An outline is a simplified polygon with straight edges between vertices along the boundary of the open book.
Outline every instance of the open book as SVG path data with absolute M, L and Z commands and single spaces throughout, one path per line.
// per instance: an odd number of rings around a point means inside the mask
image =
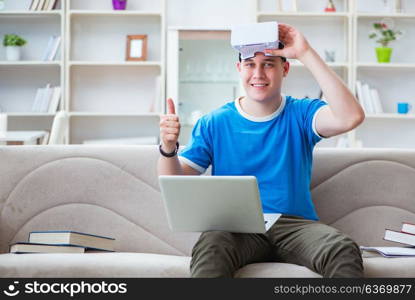
M 415 247 L 370 247 L 360 246 L 360 249 L 365 251 L 376 252 L 380 254 L 385 257 L 408 257 L 415 256 Z

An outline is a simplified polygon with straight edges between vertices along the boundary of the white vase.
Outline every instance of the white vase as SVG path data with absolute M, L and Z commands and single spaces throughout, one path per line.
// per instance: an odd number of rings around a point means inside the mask
M 6 46 L 6 59 L 9 61 L 16 61 L 20 60 L 21 52 L 21 47 L 19 46 Z

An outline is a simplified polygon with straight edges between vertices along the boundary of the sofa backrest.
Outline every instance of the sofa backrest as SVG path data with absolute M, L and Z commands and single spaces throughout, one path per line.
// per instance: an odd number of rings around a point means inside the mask
M 191 249 L 199 234 L 195 233 L 174 233 L 169 230 L 158 184 L 157 171 L 158 150 L 156 146 L 14 146 L 0 147 L 0 252 L 7 252 L 9 244 L 18 241 L 26 241 L 30 230 L 72 230 L 107 236 L 116 238 L 116 250 L 120 251 L 184 255 L 190 255 Z M 362 245 L 385 245 L 392 244 L 382 240 L 384 228 L 399 229 L 402 221 L 415 222 L 415 150 L 339 149 L 316 149 L 314 156 L 313 180 L 311 185 L 313 199 L 321 221 L 338 228 L 349 235 Z
M 403 221 L 415 223 L 415 149 L 377 149 L 371 148 L 349 149 L 323 149 L 315 150 L 312 180 L 311 184 L 312 196 L 316 209 L 321 221 L 339 229 L 353 238 L 359 245 L 376 246 L 399 246 L 399 244 L 383 240 L 384 233 L 386 228 L 400 231 Z

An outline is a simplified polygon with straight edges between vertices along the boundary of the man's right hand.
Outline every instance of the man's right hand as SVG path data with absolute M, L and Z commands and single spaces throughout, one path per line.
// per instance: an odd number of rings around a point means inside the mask
M 179 118 L 175 111 L 175 106 L 173 101 L 170 97 L 167 100 L 167 114 L 160 116 L 160 137 L 163 151 L 169 153 L 173 152 L 176 148 L 176 144 L 178 140 L 180 132 L 180 127 Z

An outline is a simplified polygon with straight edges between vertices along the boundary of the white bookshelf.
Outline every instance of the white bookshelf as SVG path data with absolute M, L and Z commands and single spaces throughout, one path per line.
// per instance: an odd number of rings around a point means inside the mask
M 415 147 L 415 133 L 410 129 L 415 127 L 415 114 L 413 110 L 406 114 L 397 114 L 397 102 L 408 102 L 415 106 L 415 87 L 408 82 L 415 77 L 415 53 L 408 51 L 413 43 L 415 23 L 415 2 L 406 0 L 398 1 L 387 1 L 388 7 L 368 6 L 372 3 L 356 0 L 355 23 L 355 34 L 356 46 L 354 76 L 355 80 L 363 81 L 379 91 L 380 97 L 384 112 L 380 114 L 368 114 L 363 125 L 357 128 L 354 133 L 355 140 L 362 140 L 364 147 L 392 147 L 411 148 Z M 377 64 L 374 53 L 375 43 L 367 38 L 367 32 L 372 29 L 372 23 L 384 19 L 388 22 L 393 21 L 395 27 L 404 31 L 406 36 L 389 44 L 393 49 L 391 63 Z M 395 6 L 400 1 L 401 8 Z
M 392 147 L 414 147 L 415 114 L 400 115 L 396 113 L 396 102 L 408 102 L 415 107 L 415 87 L 411 83 L 415 77 L 415 52 L 411 51 L 415 33 L 415 0 L 401 0 L 399 9 L 397 0 L 378 0 L 334 0 L 337 11 L 333 13 L 323 13 L 327 0 L 296 0 L 296 10 L 277 10 L 277 0 L 192 0 L 128 0 L 127 11 L 113 11 L 110 0 L 59 0 L 57 9 L 52 11 L 27 11 L 32 0 L 5 0 L 6 7 L 0 14 L 0 37 L 7 33 L 17 33 L 29 41 L 23 52 L 23 60 L 16 62 L 5 61 L 4 47 L 0 47 L 0 108 L 9 114 L 8 126 L 12 130 L 50 130 L 54 114 L 30 112 L 37 88 L 50 84 L 62 86 L 63 98 L 60 106 L 70 114 L 67 143 L 81 143 L 85 140 L 125 138 L 159 135 L 159 113 L 164 111 L 164 98 L 171 96 L 177 101 L 182 127 L 181 143 L 186 144 L 193 125 L 189 121 L 189 114 L 196 109 L 206 112 L 243 94 L 234 66 L 237 57 L 222 33 L 229 34 L 231 24 L 271 21 L 286 22 L 300 28 L 323 58 L 325 49 L 336 50 L 336 61 L 327 63 L 355 93 L 355 80 L 364 81 L 379 91 L 384 109 L 383 114 L 368 114 L 364 124 L 347 135 L 350 145 L 355 147 L 360 139 L 365 147 L 385 146 Z M 372 23 L 383 18 L 393 19 L 397 28 L 405 30 L 405 37 L 392 43 L 393 52 L 391 64 L 377 64 L 374 52 L 375 43 L 367 37 Z M 284 84 L 284 93 L 299 97 L 318 97 L 319 89 L 308 70 L 300 63 L 292 61 L 290 73 Z M 149 34 L 148 59 L 144 62 L 125 61 L 125 47 L 127 34 Z M 50 35 L 62 35 L 62 44 L 56 60 L 51 62 L 40 61 Z M 199 60 L 192 56 L 188 60 L 199 75 L 194 78 L 186 75 L 186 62 L 180 49 L 204 52 L 203 46 L 208 39 L 214 42 L 206 48 L 209 55 L 202 54 Z M 199 37 L 194 46 L 189 45 L 191 39 L 183 38 L 182 33 L 213 33 L 207 40 Z M 337 146 L 337 137 L 319 142 L 318 147 Z M 207 75 L 197 61 L 211 62 L 207 70 Z M 161 89 L 157 91 L 155 78 L 161 76 Z M 226 62 L 217 63 L 217 57 L 227 58 Z M 149 109 L 156 100 L 156 112 Z M 195 95 L 205 94 L 207 101 Z
M 98 139 L 130 138 L 159 135 L 159 115 L 162 111 L 161 103 L 165 96 L 164 86 L 165 68 L 165 17 L 166 5 L 165 0 L 148 1 L 144 0 L 128 0 L 127 10 L 121 11 L 113 11 L 110 1 L 81 1 L 73 0 L 67 5 L 66 18 L 66 33 L 68 45 L 66 76 L 67 85 L 66 96 L 66 103 L 70 118 L 68 134 L 70 143 L 81 143 L 85 140 Z M 134 62 L 125 60 L 126 35 L 147 34 L 148 40 L 147 61 Z M 156 79 L 160 75 L 160 83 L 157 87 Z
M 55 114 L 45 113 L 31 113 L 31 109 L 37 88 L 44 86 L 48 83 L 61 86 L 63 95 L 60 108 L 67 111 L 70 119 L 66 139 L 69 144 L 83 143 L 84 139 L 108 139 L 159 136 L 159 114 L 164 110 L 161 103 L 165 96 L 165 48 L 166 0 L 129 0 L 125 11 L 113 10 L 111 1 L 93 0 L 58 0 L 58 9 L 50 11 L 28 11 L 31 0 L 6 0 L 5 10 L 0 11 L 0 36 L 9 33 L 16 33 L 25 38 L 28 42 L 24 49 L 22 61 L 13 62 L 4 60 L 4 48 L 0 53 L 0 108 L 9 115 L 9 130 L 19 130 L 50 129 Z M 125 61 L 127 35 L 139 35 L 147 34 L 147 61 Z M 59 34 L 62 38 L 61 52 L 55 61 L 40 61 L 41 56 L 50 36 Z
M 42 57 L 47 46 L 50 36 L 55 35 L 64 36 L 65 26 L 65 20 L 64 16 L 65 2 L 58 0 L 56 9 L 51 11 L 28 11 L 32 0 L 5 0 L 5 8 L 0 13 L 0 36 L 2 40 L 4 35 L 13 33 L 20 35 L 28 42 L 22 49 L 22 56 L 20 61 L 5 61 L 5 48 L 1 45 L 0 52 L 0 109 L 9 115 L 8 126 L 10 130 L 50 130 L 54 115 L 50 113 L 41 113 L 31 112 L 37 89 L 44 87 L 49 83 L 53 86 L 60 86 L 64 89 L 64 39 L 62 41 L 54 61 L 42 61 Z M 64 107 L 62 100 L 59 107 Z

